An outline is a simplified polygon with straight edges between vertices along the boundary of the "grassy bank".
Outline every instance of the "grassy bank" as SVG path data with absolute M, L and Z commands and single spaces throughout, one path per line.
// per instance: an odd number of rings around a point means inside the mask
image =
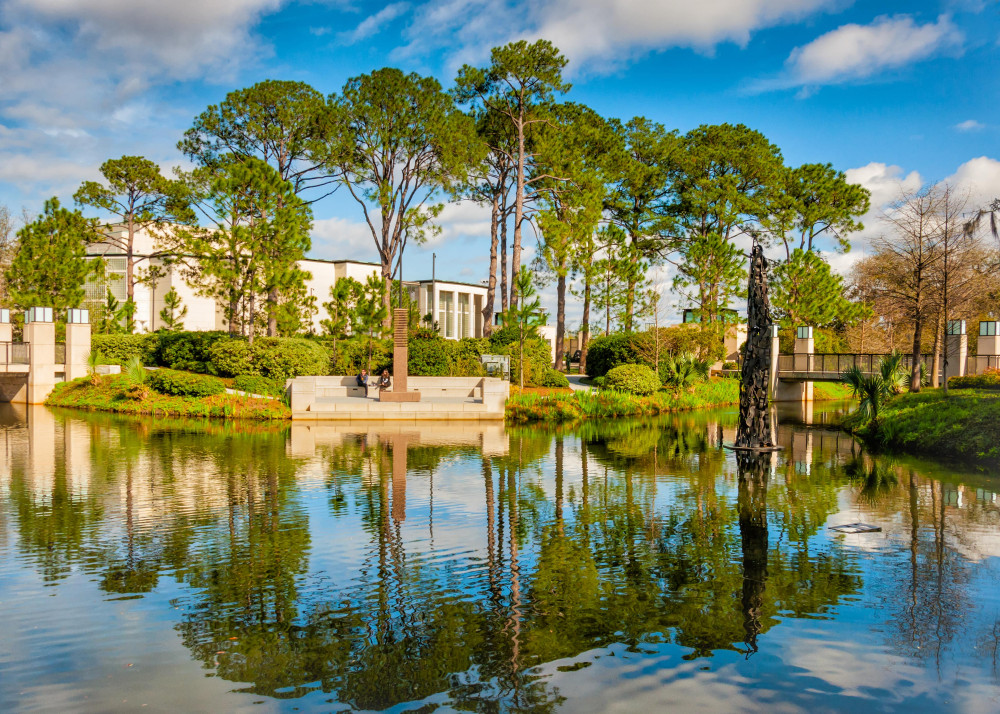
M 148 388 L 137 390 L 127 377 L 120 375 L 98 377 L 95 384 L 88 377 L 57 385 L 45 403 L 49 406 L 128 414 L 181 417 L 207 417 L 231 419 L 269 420 L 276 419 L 285 420 L 290 418 L 290 410 L 281 401 L 226 394 L 219 394 L 205 397 L 171 396 L 160 394 Z
M 947 399 L 941 390 L 929 390 L 914 394 L 907 393 L 896 396 L 883 406 L 877 420 L 866 424 L 860 424 L 858 419 L 849 417 L 845 420 L 844 427 L 874 444 L 915 453 L 942 456 L 1000 464 L 1000 392 L 993 390 L 961 389 L 951 390 Z
M 650 416 L 667 413 L 733 405 L 739 403 L 739 380 L 730 378 L 714 378 L 684 390 L 664 389 L 650 396 L 641 397 L 608 390 L 593 392 L 554 391 L 546 395 L 527 391 L 521 393 L 513 389 L 506 408 L 506 417 L 509 422 L 522 423 L 535 421 L 556 422 L 576 421 L 581 419 Z M 815 383 L 814 399 L 818 401 L 842 400 L 850 397 L 850 390 L 842 383 Z

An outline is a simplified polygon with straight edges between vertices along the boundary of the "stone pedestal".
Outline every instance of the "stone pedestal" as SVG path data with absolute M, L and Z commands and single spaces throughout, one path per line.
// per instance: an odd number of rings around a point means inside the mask
M 8 343 L 13 341 L 13 325 L 8 322 L 0 322 L 0 343 L 8 342 Z
M 981 321 L 979 325 L 979 331 L 975 373 L 980 374 L 990 368 L 1000 368 L 1000 321 Z
M 945 339 L 945 355 L 944 376 L 945 382 L 952 377 L 965 375 L 968 352 L 968 336 L 964 330 L 959 334 L 946 334 Z
M 29 369 L 27 389 L 27 404 L 43 404 L 55 384 L 55 325 L 51 322 L 45 322 L 33 321 L 24 323 L 24 341 L 30 343 L 29 350 Z
M 66 324 L 65 377 L 66 381 L 86 376 L 88 371 L 87 361 L 91 350 L 91 325 L 86 323 Z
M 769 386 L 769 391 L 768 398 L 772 401 L 777 398 L 780 347 L 779 332 L 779 328 L 776 324 L 772 326 L 771 348 L 770 363 Z
M 813 328 L 808 326 L 799 326 L 797 331 L 793 349 L 793 372 L 809 372 L 814 370 L 814 347 Z M 813 383 L 809 381 L 779 383 L 777 391 L 777 400 L 782 401 L 806 401 L 811 402 L 813 398 Z

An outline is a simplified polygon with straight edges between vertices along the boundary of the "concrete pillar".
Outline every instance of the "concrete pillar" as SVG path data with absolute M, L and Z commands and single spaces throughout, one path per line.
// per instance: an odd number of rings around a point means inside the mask
M 86 376 L 88 369 L 87 361 L 91 350 L 91 326 L 89 322 L 89 312 L 85 310 L 72 309 L 68 311 L 66 329 L 65 372 L 66 381 Z
M 968 338 L 965 320 L 954 320 L 947 323 L 945 341 L 945 355 L 944 376 L 945 382 L 953 376 L 965 376 L 968 351 Z
M 24 341 L 29 344 L 29 369 L 27 391 L 27 404 L 43 404 L 55 384 L 55 325 L 52 319 L 52 308 L 36 308 L 28 309 L 25 316 Z
M 13 341 L 13 326 L 10 321 L 10 313 L 9 309 L 4 308 L 0 310 L 0 343 L 8 343 Z
M 772 333 L 770 363 L 769 388 L 768 398 L 773 401 L 776 397 L 778 384 L 780 347 L 779 334 L 779 327 L 773 324 L 771 329 Z
M 980 374 L 988 368 L 1000 368 L 1000 321 L 981 321 L 979 325 L 979 332 L 975 373 Z

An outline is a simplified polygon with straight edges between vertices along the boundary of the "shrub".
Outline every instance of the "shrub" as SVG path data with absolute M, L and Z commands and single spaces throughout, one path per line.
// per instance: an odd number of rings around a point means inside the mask
M 658 376 L 664 385 L 680 388 L 685 388 L 696 382 L 706 380 L 709 375 L 710 366 L 707 362 L 698 359 L 690 353 L 684 353 L 677 355 L 668 355 L 661 359 Z
M 331 368 L 332 374 L 349 375 L 358 373 L 362 367 L 368 367 L 368 337 L 359 335 L 344 339 L 338 340 L 335 361 Z M 390 340 L 376 339 L 373 342 L 370 371 L 373 375 L 379 373 L 384 369 L 392 367 L 392 345 Z
M 258 338 L 253 347 L 253 365 L 263 376 L 282 381 L 286 379 L 302 375 L 324 375 L 329 373 L 329 354 L 318 342 L 301 338 Z
M 411 336 L 408 341 L 408 373 L 415 376 L 448 376 L 451 372 L 451 363 L 454 343 L 429 331 L 423 331 L 418 335 Z
M 660 389 L 661 383 L 657 374 L 649 366 L 638 364 L 624 364 L 611 369 L 605 376 L 605 384 L 607 388 L 640 396 L 653 394 Z
M 975 375 L 968 375 L 960 377 L 953 377 L 948 380 L 948 386 L 955 389 L 972 388 L 996 390 L 1000 390 L 1000 370 L 994 369 L 988 369 L 981 374 Z
M 226 377 L 237 377 L 243 375 L 259 375 L 260 371 L 254 362 L 254 351 L 246 340 L 239 339 L 216 341 L 209 350 L 209 371 L 215 374 Z
M 481 354 L 492 354 L 492 346 L 489 340 L 484 338 L 464 338 L 452 344 L 452 369 L 451 374 L 457 376 L 485 376 L 486 372 L 481 359 Z
M 529 386 L 538 386 L 545 371 L 551 368 L 551 350 L 548 342 L 540 339 L 525 340 L 524 363 L 524 385 Z M 521 365 L 519 343 L 512 343 L 500 349 L 497 353 L 510 355 L 511 382 L 515 384 L 520 383 L 520 371 Z
M 158 333 L 158 344 L 156 352 L 156 364 L 160 366 L 203 373 L 210 371 L 212 356 L 211 349 L 218 342 L 224 340 L 233 340 L 229 333 L 220 331 L 202 332 L 165 332 Z
M 104 364 L 126 365 L 132 358 L 137 358 L 144 364 L 154 364 L 156 347 L 158 340 L 158 336 L 154 334 L 140 334 L 128 335 L 122 334 L 104 335 L 94 334 L 91 339 L 91 351 L 100 353 Z
M 540 386 L 544 387 L 559 388 L 569 388 L 569 383 L 567 377 L 561 372 L 557 370 L 549 368 L 542 373 L 540 381 Z
M 258 375 L 243 374 L 238 376 L 234 379 L 233 386 L 235 390 L 261 395 L 273 396 L 277 397 L 283 395 L 285 390 L 284 383 Z
M 496 351 L 490 353 L 503 354 L 503 348 L 515 343 L 519 342 L 519 331 L 517 327 L 512 325 L 499 327 L 494 330 L 489 339 L 490 348 Z
M 149 374 L 147 378 L 147 384 L 158 393 L 175 396 L 204 397 L 221 394 L 226 390 L 222 381 L 216 377 L 201 375 L 161 368 Z
M 589 376 L 593 377 L 606 375 L 611 369 L 624 364 L 634 364 L 640 361 L 633 344 L 631 335 L 623 334 L 614 334 L 595 338 L 589 342 L 588 347 L 586 369 Z
M 606 376 L 601 376 L 599 377 L 595 377 L 591 379 L 591 385 L 599 389 L 602 389 L 606 387 Z

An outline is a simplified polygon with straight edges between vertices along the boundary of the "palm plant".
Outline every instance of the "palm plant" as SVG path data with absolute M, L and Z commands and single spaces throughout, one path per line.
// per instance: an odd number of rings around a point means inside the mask
M 888 395 L 886 384 L 880 374 L 867 374 L 856 364 L 842 372 L 843 381 L 850 387 L 853 397 L 858 399 L 858 414 L 865 422 L 878 419 L 879 410 Z
M 95 385 L 98 383 L 99 379 L 97 372 L 97 367 L 103 363 L 103 356 L 99 350 L 91 350 L 87 356 L 87 371 L 91 384 Z
M 124 372 L 131 383 L 136 384 L 144 384 L 146 380 L 147 372 L 140 358 L 136 356 L 131 358 L 124 367 Z
M 660 378 L 664 385 L 680 388 L 685 388 L 694 383 L 708 378 L 710 366 L 707 361 L 700 360 L 691 353 L 685 352 L 678 355 L 670 354 L 660 362 Z
M 878 369 L 879 375 L 884 383 L 885 387 L 889 394 L 898 394 L 903 392 L 906 388 L 910 381 L 910 371 L 903 366 L 903 355 L 897 350 L 894 351 L 888 355 L 883 356 L 880 360 Z

